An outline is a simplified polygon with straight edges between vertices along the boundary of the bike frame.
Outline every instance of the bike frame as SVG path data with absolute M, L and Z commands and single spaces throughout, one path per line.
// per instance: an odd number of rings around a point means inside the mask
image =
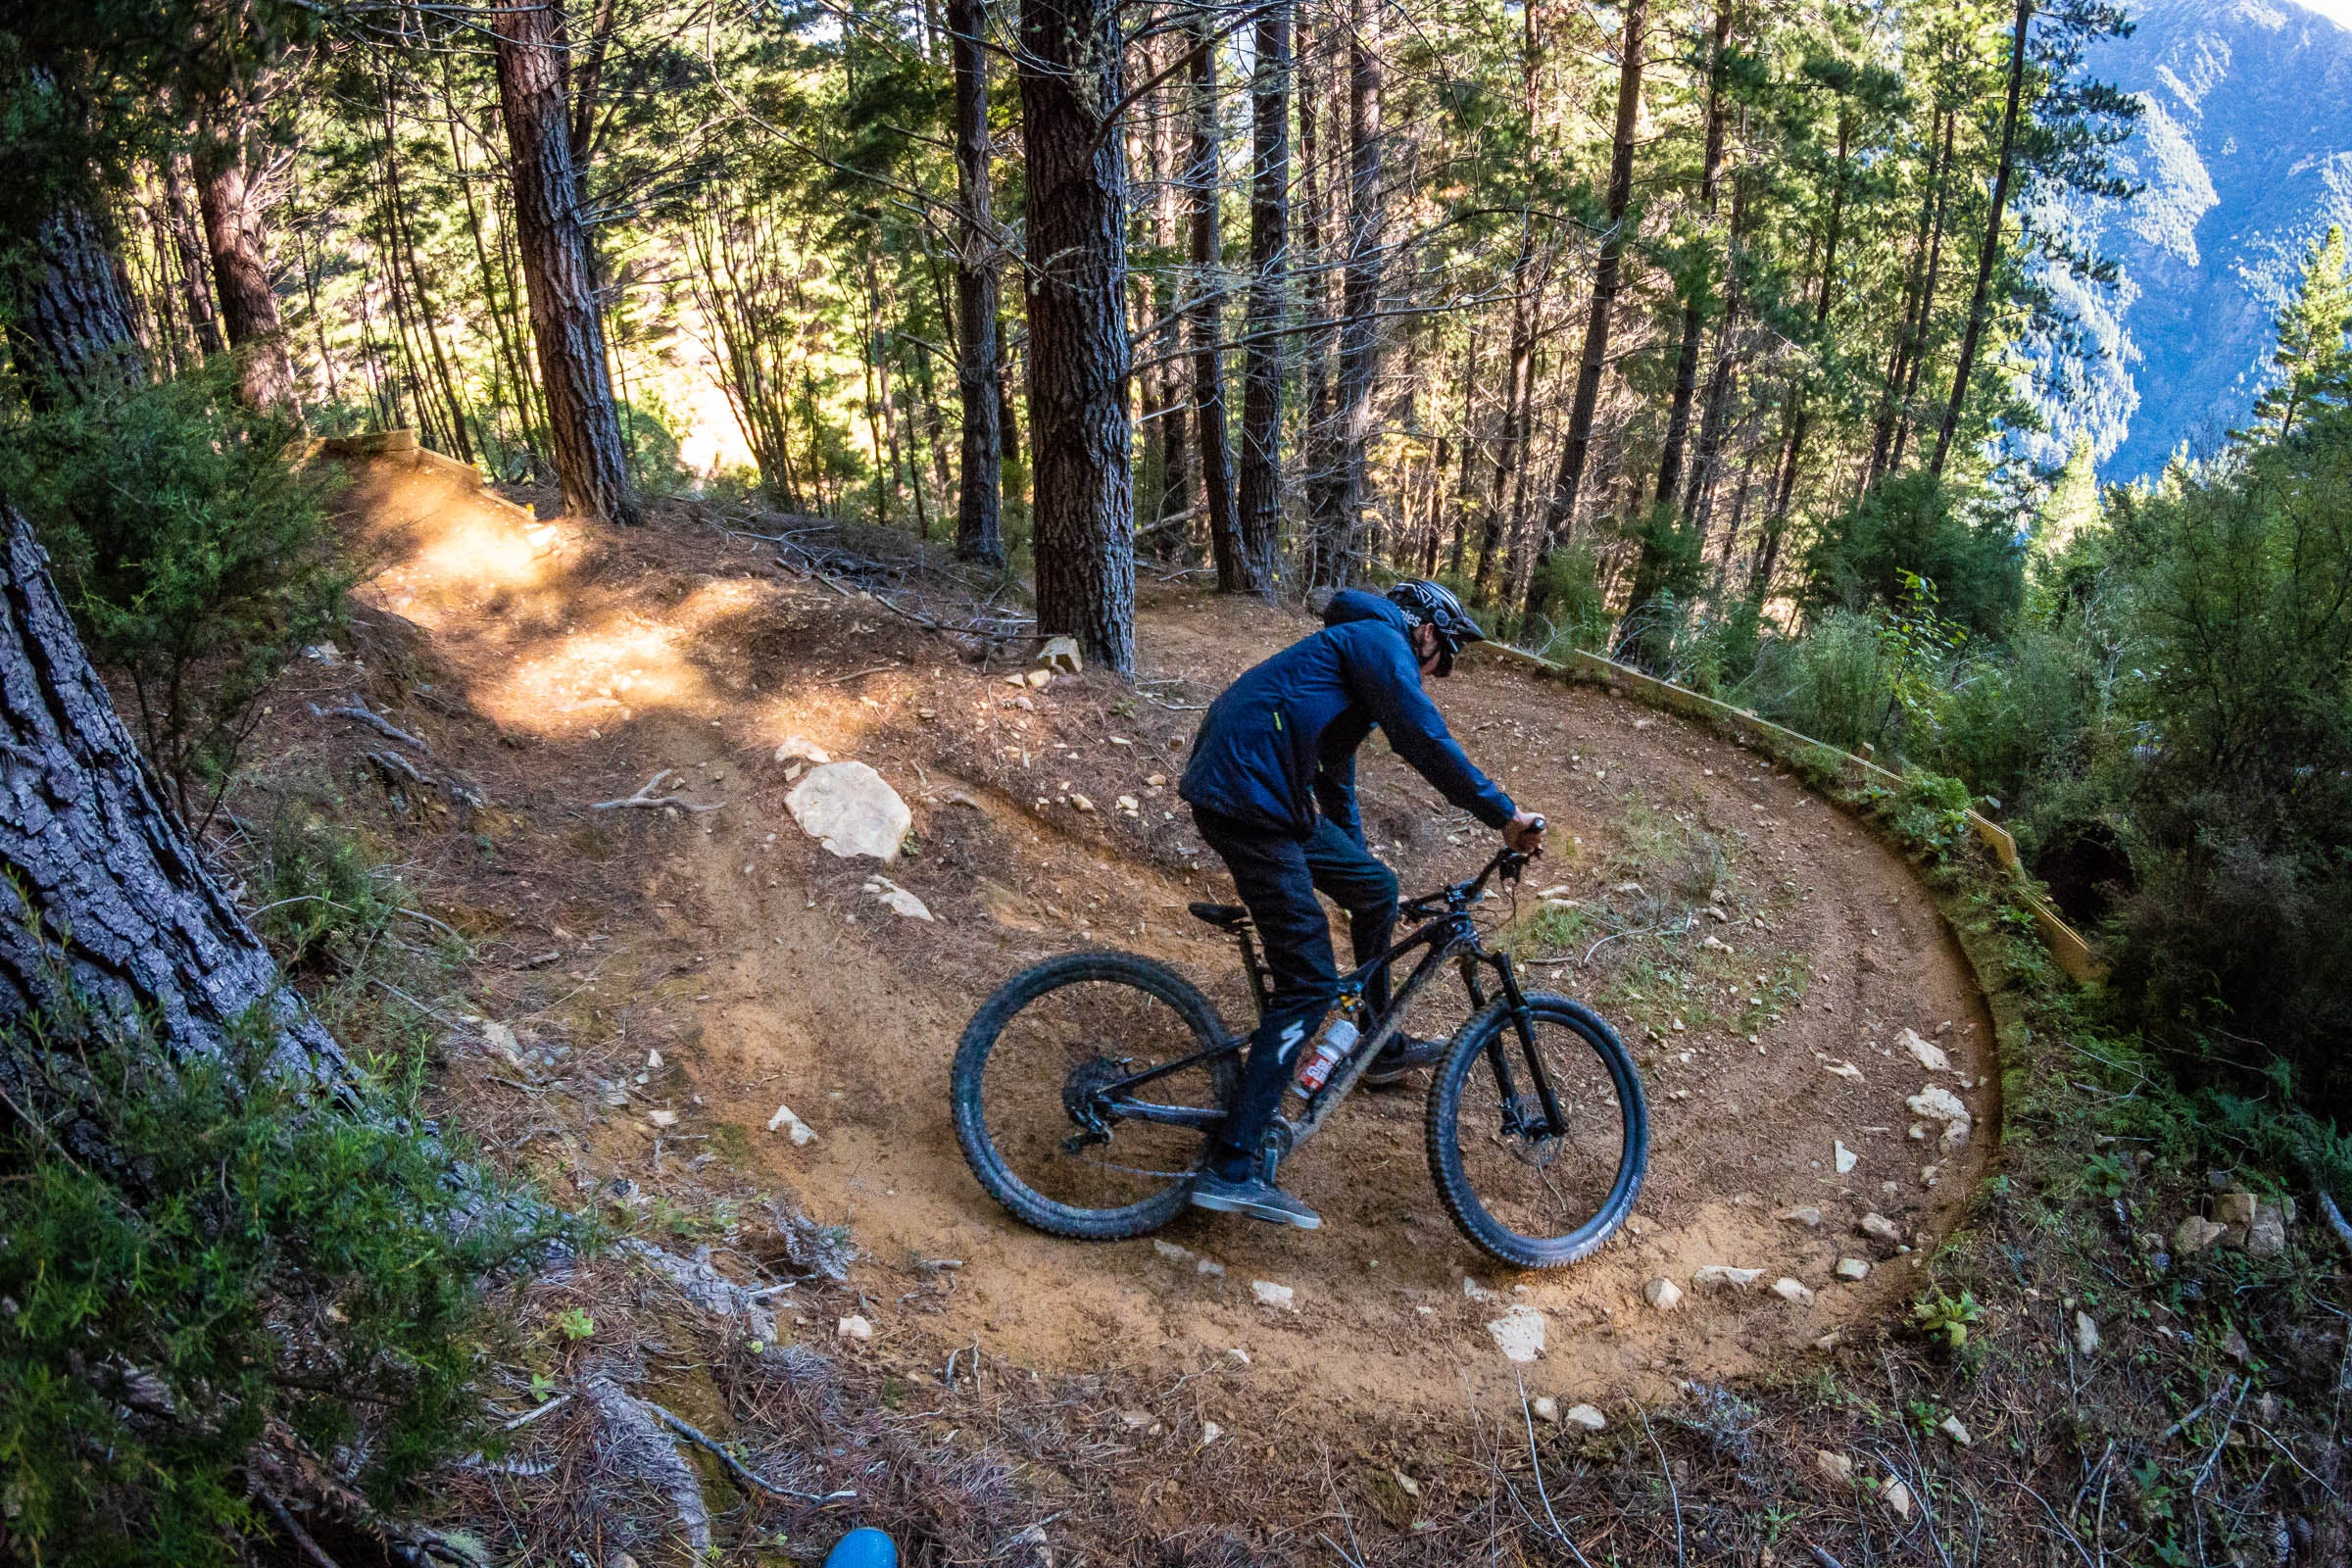
M 1484 898 L 1489 879 L 1516 882 L 1528 858 L 1505 848 L 1473 878 L 1400 905 L 1400 915 L 1433 917 L 1376 957 L 1340 977 L 1336 1005 L 1359 997 L 1373 973 L 1418 949 L 1427 948 L 1394 997 L 1384 1020 L 1361 1039 L 1307 1102 L 1302 1118 L 1280 1114 L 1276 1125 L 1287 1129 L 1288 1152 L 1301 1147 L 1343 1102 L 1396 1034 L 1412 1000 L 1449 961 L 1457 965 L 1476 1017 L 1492 1004 L 1480 975 L 1481 966 L 1494 970 L 1537 1094 L 1535 1107 L 1522 1101 L 1500 1033 L 1487 1051 L 1505 1111 L 1506 1131 L 1539 1139 L 1565 1135 L 1566 1122 L 1548 1073 L 1535 1045 L 1529 1005 L 1508 954 L 1486 951 L 1468 909 Z M 1093 1106 L 1106 1117 L 1213 1131 L 1225 1121 L 1225 1108 L 1168 1105 L 1133 1098 L 1133 1091 L 1161 1078 L 1241 1051 L 1249 1043 L 1247 1035 L 1101 1086 Z M 1266 989 L 1248 926 L 1236 933 L 1262 1011 Z

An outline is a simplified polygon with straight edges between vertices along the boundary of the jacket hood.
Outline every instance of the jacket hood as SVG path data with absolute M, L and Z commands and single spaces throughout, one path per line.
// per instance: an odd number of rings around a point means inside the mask
M 1323 613 L 1325 626 L 1336 626 L 1355 621 L 1374 620 L 1384 621 L 1401 633 L 1409 633 L 1410 624 L 1403 611 L 1384 597 L 1359 589 L 1344 589 L 1333 594 Z

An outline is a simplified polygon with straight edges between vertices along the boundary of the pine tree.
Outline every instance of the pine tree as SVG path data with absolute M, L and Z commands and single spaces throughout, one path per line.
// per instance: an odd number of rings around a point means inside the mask
M 2317 404 L 2341 402 L 2352 395 L 2352 349 L 2346 335 L 2352 332 L 2352 261 L 2341 226 L 2330 225 L 2324 239 L 2307 256 L 2296 294 L 2277 315 L 2278 345 L 2271 360 L 2280 379 L 2257 399 L 2254 410 L 2259 425 L 2279 439 L 2286 439 Z

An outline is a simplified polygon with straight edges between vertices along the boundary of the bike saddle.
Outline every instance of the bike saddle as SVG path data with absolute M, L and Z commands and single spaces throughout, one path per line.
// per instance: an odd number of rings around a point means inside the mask
M 1198 919 L 1231 933 L 1239 933 L 1248 925 L 1250 918 L 1248 910 L 1243 906 L 1195 902 L 1188 906 L 1189 912 Z

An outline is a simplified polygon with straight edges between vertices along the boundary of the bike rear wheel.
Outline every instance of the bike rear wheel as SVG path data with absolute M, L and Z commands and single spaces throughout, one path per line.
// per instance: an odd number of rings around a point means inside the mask
M 1127 1092 L 1124 1098 L 1160 1106 L 1219 1113 L 1231 1104 L 1238 1083 L 1238 1055 L 1212 1004 L 1185 978 L 1152 959 L 1117 953 L 1085 953 L 1051 959 L 1016 974 L 982 1005 L 965 1030 L 954 1065 L 952 1085 L 957 1140 L 978 1180 L 1016 1219 L 1050 1233 L 1078 1239 L 1110 1240 L 1138 1237 L 1163 1226 L 1186 1206 L 1191 1181 L 1205 1162 L 1211 1126 L 1177 1126 L 1108 1112 L 1102 1089 L 1107 1084 L 1207 1052 L 1215 1054 Z
M 1528 995 L 1532 1043 L 1522 1039 L 1505 1002 L 1498 1001 L 1466 1025 L 1433 1081 L 1426 1118 L 1427 1151 L 1439 1194 L 1464 1236 L 1501 1262 L 1528 1268 L 1558 1268 L 1588 1257 L 1618 1230 L 1630 1213 L 1645 1172 L 1649 1124 L 1638 1071 L 1614 1031 L 1592 1010 L 1562 996 Z M 1543 1101 L 1531 1056 L 1540 1060 L 1559 1114 L 1556 1124 Z

